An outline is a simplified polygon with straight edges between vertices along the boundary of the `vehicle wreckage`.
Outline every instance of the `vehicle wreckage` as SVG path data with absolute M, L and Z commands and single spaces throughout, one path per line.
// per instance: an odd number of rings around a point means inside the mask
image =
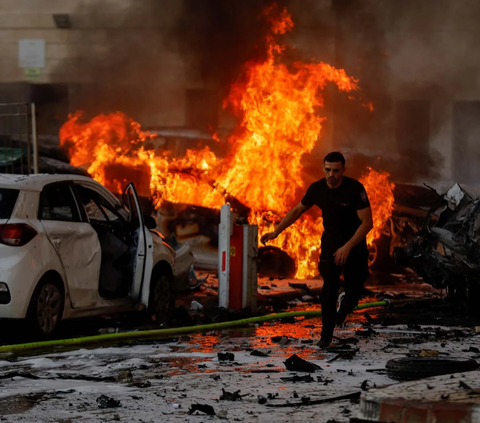
M 472 293 L 480 290 L 480 198 L 474 198 L 456 183 L 445 194 L 441 195 L 428 213 L 422 229 L 414 240 L 403 247 L 396 247 L 394 251 L 394 257 L 397 263 L 416 272 L 426 282 L 439 289 L 447 288 L 450 295 L 454 294 L 464 297 L 472 297 Z

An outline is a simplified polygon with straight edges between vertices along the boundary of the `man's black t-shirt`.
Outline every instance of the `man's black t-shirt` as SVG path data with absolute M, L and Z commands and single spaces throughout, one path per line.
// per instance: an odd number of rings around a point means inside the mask
M 328 187 L 325 178 L 311 184 L 301 202 L 304 206 L 309 207 L 316 205 L 322 210 L 323 222 L 325 231 L 322 237 L 322 251 L 327 250 L 332 253 L 337 249 L 344 245 L 354 234 L 360 225 L 361 221 L 358 216 L 357 211 L 371 206 L 370 205 L 366 191 L 362 184 L 356 180 L 348 177 L 343 177 L 342 183 L 338 188 L 332 189 Z M 357 246 L 366 246 L 365 240 Z

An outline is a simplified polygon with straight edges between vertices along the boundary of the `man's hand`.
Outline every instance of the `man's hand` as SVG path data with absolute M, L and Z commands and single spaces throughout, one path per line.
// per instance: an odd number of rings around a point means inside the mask
M 278 236 L 276 232 L 265 233 L 261 238 L 261 241 L 263 245 L 266 245 L 266 241 L 267 242 L 271 240 L 276 239 Z
M 345 265 L 347 258 L 350 253 L 351 249 L 351 247 L 346 244 L 340 248 L 334 253 L 334 257 L 335 257 L 334 261 L 337 266 L 341 266 Z

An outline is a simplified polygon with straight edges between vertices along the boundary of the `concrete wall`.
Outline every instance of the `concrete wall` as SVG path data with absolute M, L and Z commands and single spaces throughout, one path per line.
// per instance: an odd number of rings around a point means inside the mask
M 88 87 L 93 83 L 101 84 L 102 89 L 108 88 L 109 82 L 119 97 L 131 96 L 125 103 L 134 103 L 136 98 L 142 97 L 142 103 L 152 105 L 141 110 L 129 110 L 145 125 L 158 125 L 181 126 L 185 124 L 185 87 L 198 85 L 189 74 L 190 83 L 186 81 L 184 59 L 164 45 L 164 36 L 175 22 L 182 5 L 181 0 L 162 0 L 161 4 L 166 12 L 150 16 L 143 6 L 152 6 L 152 1 L 110 0 L 0 0 L 0 82 L 5 89 L 0 89 L 0 98 L 7 101 L 25 101 L 25 82 L 37 84 L 70 84 L 69 104 L 73 110 L 80 99 L 81 87 Z M 18 52 L 18 42 L 22 39 L 45 39 L 45 67 L 40 69 L 40 77 L 26 77 L 24 69 L 19 67 Z M 73 28 L 59 30 L 54 23 L 53 14 L 68 14 Z M 132 61 L 125 60 L 109 69 L 108 62 L 118 61 L 127 48 L 134 50 L 136 41 L 140 49 L 132 53 Z M 155 60 L 139 59 L 137 55 L 147 53 L 147 43 Z M 129 41 L 129 45 L 122 49 L 121 40 L 117 44 L 116 39 Z M 134 64 L 137 69 L 143 69 L 143 74 L 130 69 Z M 118 89 L 119 79 L 126 89 Z

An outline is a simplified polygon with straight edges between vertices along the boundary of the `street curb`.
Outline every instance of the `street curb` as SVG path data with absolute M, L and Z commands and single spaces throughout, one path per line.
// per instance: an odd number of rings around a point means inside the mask
M 373 389 L 361 395 L 358 418 L 369 421 L 384 422 L 409 423 L 480 423 L 480 386 L 479 382 L 480 374 L 479 370 L 466 373 L 440 376 L 421 380 L 395 384 L 384 388 Z M 459 387 L 460 380 L 473 388 L 471 390 Z

